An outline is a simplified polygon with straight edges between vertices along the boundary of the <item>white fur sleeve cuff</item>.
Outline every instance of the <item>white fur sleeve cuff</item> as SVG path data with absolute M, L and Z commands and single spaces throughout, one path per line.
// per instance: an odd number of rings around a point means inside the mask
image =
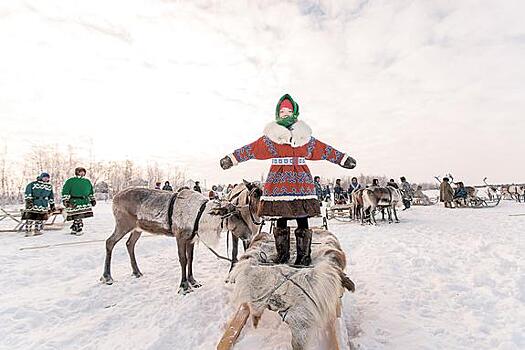
M 237 160 L 233 154 L 234 153 L 230 154 L 227 156 L 231 159 L 234 166 L 237 165 L 238 165 L 239 162 Z
M 342 165 L 344 165 L 345 161 L 350 157 L 346 154 L 345 153 L 342 159 L 339 164 Z

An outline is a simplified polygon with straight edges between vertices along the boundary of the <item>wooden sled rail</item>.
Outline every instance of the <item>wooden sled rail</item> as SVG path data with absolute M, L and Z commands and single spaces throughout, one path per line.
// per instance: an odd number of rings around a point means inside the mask
M 217 350 L 231 350 L 239 336 L 243 328 L 246 323 L 250 313 L 249 307 L 246 303 L 242 303 L 236 313 L 232 319 L 229 323 L 227 328 L 224 334 L 219 342 L 217 346 Z

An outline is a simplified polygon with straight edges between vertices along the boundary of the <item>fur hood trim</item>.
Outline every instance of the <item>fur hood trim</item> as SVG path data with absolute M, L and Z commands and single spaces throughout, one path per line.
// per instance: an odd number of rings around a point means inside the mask
M 293 147 L 301 147 L 309 142 L 312 134 L 312 130 L 305 122 L 301 121 L 297 121 L 289 129 L 274 122 L 268 124 L 265 128 L 263 133 L 267 137 L 274 142 L 280 144 L 289 144 Z

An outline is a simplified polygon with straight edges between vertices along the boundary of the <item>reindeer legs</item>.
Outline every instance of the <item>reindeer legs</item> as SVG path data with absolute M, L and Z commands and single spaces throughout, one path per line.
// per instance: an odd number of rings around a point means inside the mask
M 187 260 L 186 247 L 188 239 L 182 238 L 177 237 L 177 241 L 178 255 L 179 260 L 181 269 L 181 281 L 179 287 L 178 293 L 184 295 L 192 291 L 192 290 L 188 281 L 186 272 L 187 264 Z
M 133 274 L 134 276 L 138 278 L 142 276 L 143 275 L 140 271 L 136 261 L 134 249 L 137 241 L 140 237 L 142 232 L 138 230 L 133 230 L 130 234 L 130 236 L 126 243 L 127 248 L 130 258 Z
M 112 251 L 116 243 L 122 239 L 127 233 L 133 229 L 133 225 L 132 225 L 130 220 L 126 220 L 126 218 L 117 218 L 115 228 L 113 233 L 106 241 L 106 253 L 104 269 L 103 276 L 99 279 L 103 282 L 109 285 L 113 283 L 110 270 L 111 270 L 111 263 Z
M 194 243 L 190 241 L 187 241 L 186 245 L 186 249 L 188 264 L 188 281 L 191 287 L 194 288 L 198 288 L 202 286 L 201 284 L 194 279 L 193 274 L 192 266 L 193 262 L 194 247 Z

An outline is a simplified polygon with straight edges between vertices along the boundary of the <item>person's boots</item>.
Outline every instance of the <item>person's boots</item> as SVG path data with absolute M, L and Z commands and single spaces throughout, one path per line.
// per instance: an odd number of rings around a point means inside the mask
M 33 221 L 31 220 L 27 220 L 25 225 L 25 229 L 26 233 L 25 232 L 25 237 L 29 237 L 34 235 L 33 228 Z
M 295 230 L 296 244 L 296 256 L 295 265 L 309 266 L 311 263 L 311 253 L 312 233 L 311 229 L 298 228 Z
M 275 241 L 275 244 L 277 252 L 277 256 L 274 262 L 278 264 L 284 264 L 288 262 L 290 255 L 290 227 L 283 228 L 273 227 L 273 233 Z
M 43 231 L 43 221 L 39 220 L 37 220 L 34 225 L 34 235 L 41 235 L 43 234 L 42 229 Z

